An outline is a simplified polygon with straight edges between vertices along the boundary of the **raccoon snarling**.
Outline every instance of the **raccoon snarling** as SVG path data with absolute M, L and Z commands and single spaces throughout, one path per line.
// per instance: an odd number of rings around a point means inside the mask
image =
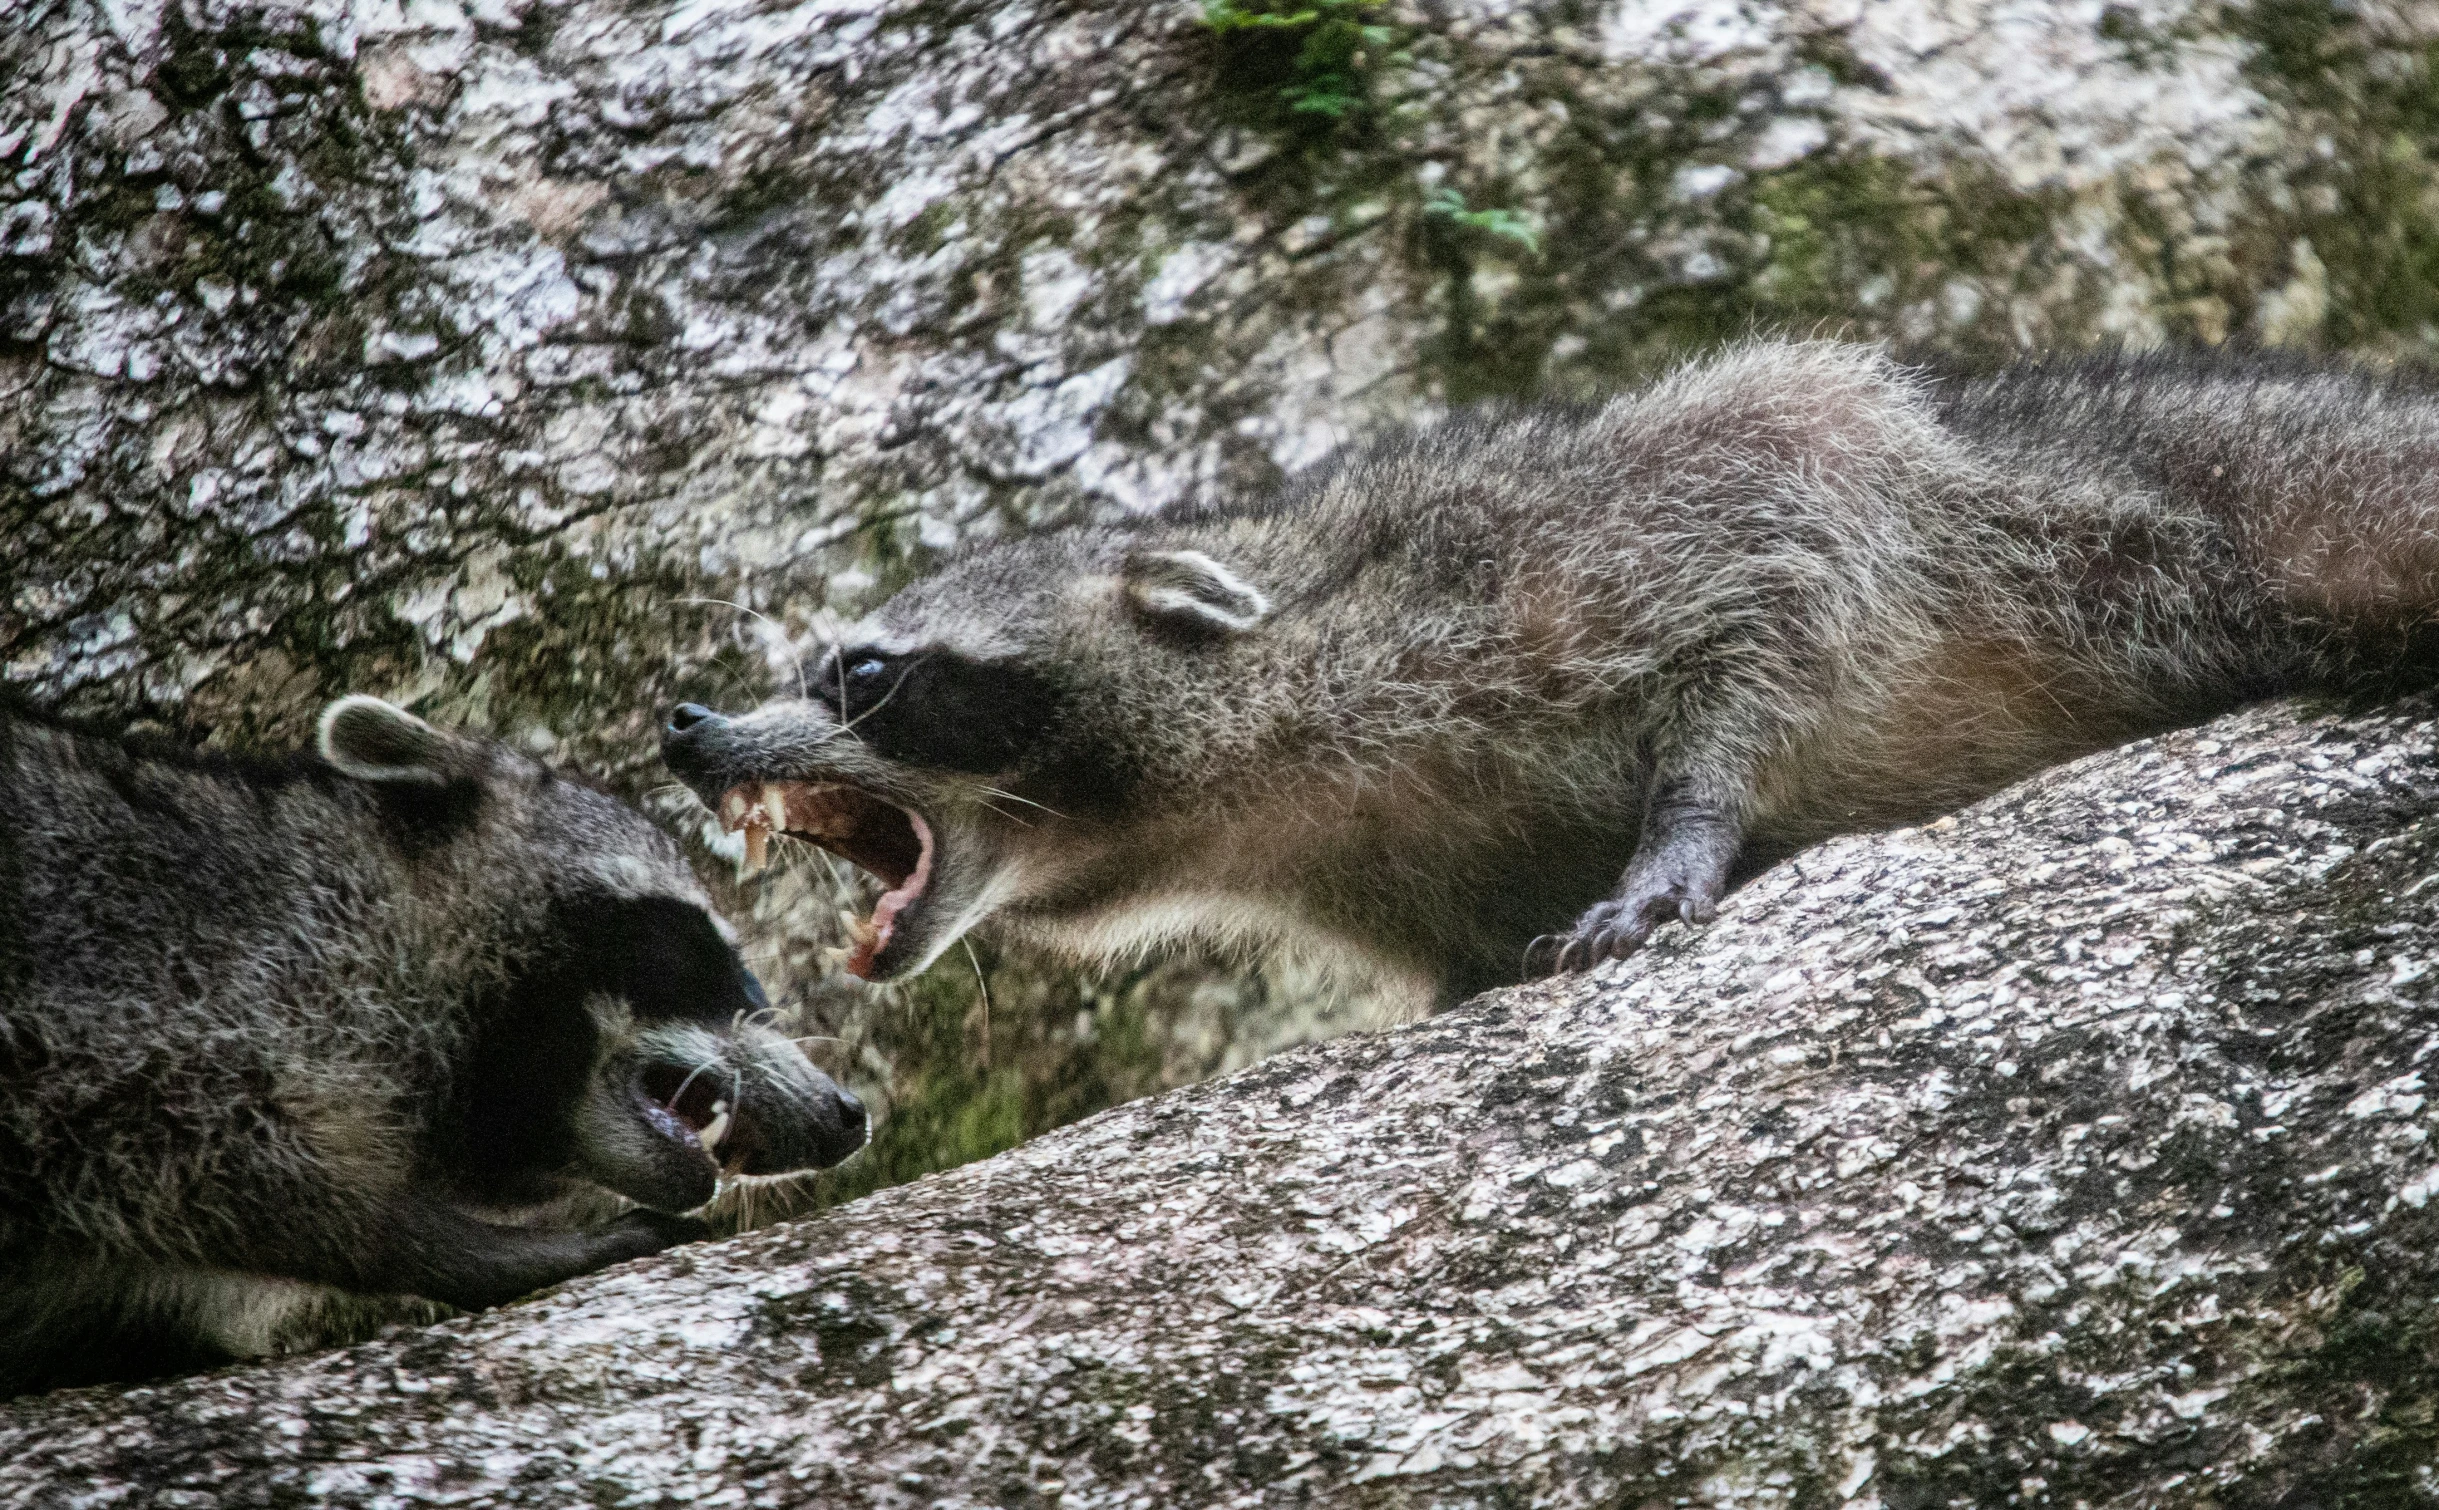
M 2439 587 L 2439 400 L 2423 384 L 2259 356 L 2099 357 L 1947 377 L 1850 344 L 1753 342 L 1597 406 L 1483 412 L 1351 451 L 1270 499 L 972 546 L 818 650 L 803 694 L 737 717 L 681 706 L 664 732 L 665 760 L 758 855 L 772 833 L 798 834 L 876 873 L 885 889 L 844 963 L 873 979 L 914 970 L 985 918 L 1026 939 L 1104 959 L 1188 934 L 1374 961 L 1424 1002 L 1632 952 L 1663 922 L 1707 920 L 1734 882 L 1827 835 L 1924 819 L 2060 760 L 2285 690 L 2383 688 L 2427 681 Z
M 497 745 L 443 733 L 389 704 L 358 696 L 326 710 L 316 758 L 247 763 L 97 736 L 25 714 L 0 714 L 0 1392 L 149 1374 L 355 1338 L 385 1321 L 492 1305 L 700 1232 L 689 1218 L 722 1184 L 834 1164 L 865 1143 L 865 1111 L 770 1024 L 766 1000 L 672 840 L 631 808 Z

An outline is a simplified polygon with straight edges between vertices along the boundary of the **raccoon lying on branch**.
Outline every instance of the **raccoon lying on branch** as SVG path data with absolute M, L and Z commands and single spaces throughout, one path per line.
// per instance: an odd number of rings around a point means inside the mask
M 1238 507 L 979 545 L 899 594 L 821 653 L 804 696 L 731 718 L 688 704 L 670 716 L 664 757 L 731 829 L 803 836 L 878 874 L 886 888 L 847 965 L 873 979 L 917 969 L 981 920 L 1083 956 L 1120 956 L 1181 934 L 1359 952 L 1443 1001 L 1529 973 L 1627 955 L 1664 920 L 1706 921 L 1736 881 L 1827 835 L 1924 819 L 2065 759 L 2285 690 L 2378 688 L 2426 678 L 2439 581 L 2439 396 L 2406 384 L 2267 359 L 2105 357 L 1947 379 L 1851 345 L 1751 343 L 1597 407 L 1480 414 L 1351 452 L 1273 498 Z
M 324 713 L 319 759 L 257 764 L 149 750 L 0 712 L 0 1392 L 133 1376 L 356 1338 L 386 1320 L 496 1304 L 699 1232 L 678 1214 L 705 1204 L 721 1180 L 833 1164 L 864 1144 L 865 1111 L 763 1021 L 766 1003 L 673 843 L 635 811 L 499 747 L 444 734 L 386 703 L 351 697 Z M 552 1208 L 603 1189 L 646 1208 L 586 1230 L 551 1225 Z

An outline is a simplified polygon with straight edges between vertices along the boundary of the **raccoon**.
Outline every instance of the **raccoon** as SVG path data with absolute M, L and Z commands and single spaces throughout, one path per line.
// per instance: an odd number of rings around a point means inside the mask
M 497 745 L 444 733 L 381 700 L 351 696 L 324 711 L 317 757 L 252 763 L 103 737 L 26 714 L 0 712 L 0 1393 L 161 1373 L 352 1339 L 385 1322 L 487 1307 L 700 1233 L 690 1218 L 721 1182 L 837 1163 L 866 1141 L 865 1111 L 767 1023 L 767 1002 L 672 840 L 632 809 Z M 640 1208 L 578 1228 L 573 1212 Z
M 1930 372 L 1854 344 L 1754 341 L 1598 405 L 1476 413 L 1349 452 L 1271 498 L 974 546 L 821 648 L 803 693 L 736 717 L 685 704 L 668 717 L 664 759 L 757 852 L 783 832 L 827 848 L 880 877 L 882 892 L 844 964 L 871 979 L 916 970 L 978 922 L 1087 958 L 1120 957 L 1187 934 L 1371 959 L 1419 1005 L 1632 952 L 1664 921 L 1703 922 L 1741 879 L 1829 835 L 1923 820 L 2056 762 L 2286 690 L 2386 688 L 2427 680 L 2439 545 L 2439 397 L 2413 383 L 2259 357 L 2106 355 L 1971 376 Z

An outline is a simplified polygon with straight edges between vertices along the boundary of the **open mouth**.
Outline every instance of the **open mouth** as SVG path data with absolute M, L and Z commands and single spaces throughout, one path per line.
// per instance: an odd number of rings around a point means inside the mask
M 643 1119 L 670 1142 L 696 1148 L 715 1168 L 735 1175 L 750 1157 L 756 1140 L 732 1103 L 729 1079 L 660 1062 L 646 1066 L 635 1079 L 634 1095 Z
M 869 981 L 909 912 L 923 901 L 931 879 L 935 846 L 931 829 L 918 814 L 843 784 L 787 781 L 740 785 L 725 793 L 716 810 L 725 831 L 745 834 L 747 872 L 757 871 L 766 863 L 770 838 L 777 833 L 805 839 L 877 876 L 886 888 L 868 918 L 841 913 L 852 940 L 842 959 L 845 970 Z

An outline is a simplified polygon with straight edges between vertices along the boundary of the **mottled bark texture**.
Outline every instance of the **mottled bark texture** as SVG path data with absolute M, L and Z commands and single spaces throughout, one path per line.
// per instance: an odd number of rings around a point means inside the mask
M 1975 350 L 2226 333 L 2410 350 L 2431 342 L 2430 7 L 1727 4 L 1318 6 L 1371 27 L 1342 66 L 1304 57 L 1312 27 L 1214 27 L 1190 5 L 944 4 L 934 0 L 355 0 L 12 0 L 0 36 L 0 426 L 13 555 L 0 638 L 10 679 L 93 703 L 155 707 L 234 738 L 294 730 L 319 692 L 376 683 L 613 766 L 639 762 L 645 708 L 731 639 L 732 616 L 677 600 L 708 591 L 803 619 L 965 533 L 1263 483 L 1356 430 L 1484 392 L 1589 391 L 1750 323 L 1818 320 Z
M 1830 843 L 1738 893 L 1713 927 L 1581 980 L 1498 993 L 1420 1026 L 1294 1050 L 1233 1076 L 1108 1112 L 1003 1155 L 806 1220 L 647 1260 L 507 1309 L 331 1354 L 132 1392 L 77 1392 L 0 1407 L 0 1505 L 208 1504 L 1364 1505 L 2401 1506 L 2439 1493 L 2439 1156 L 2428 1058 L 2439 1045 L 2439 725 L 2421 703 L 2347 718 L 2275 706 L 2080 762 L 1925 829 Z
M 1892 335 L 1964 351 L 2230 335 L 2402 354 L 2439 340 L 2439 227 L 2429 5 L 1700 0 L 1653 4 L 841 0 L 0 0 L 0 673 L 48 700 L 152 717 L 228 745 L 295 739 L 327 695 L 378 691 L 646 791 L 652 710 L 682 695 L 733 706 L 761 695 L 822 610 L 854 608 L 960 536 L 1264 484 L 1350 434 L 1486 394 L 1591 393 L 1752 323 Z M 1333 1024 L 1296 982 L 1177 974 L 1081 991 L 1017 973 L 1002 980 L 989 1033 L 968 978 L 882 1012 L 821 970 L 834 899 L 817 868 L 732 893 L 765 974 L 861 1090 L 891 1093 L 954 1158 L 1122 1095 L 1230 1066 Z

